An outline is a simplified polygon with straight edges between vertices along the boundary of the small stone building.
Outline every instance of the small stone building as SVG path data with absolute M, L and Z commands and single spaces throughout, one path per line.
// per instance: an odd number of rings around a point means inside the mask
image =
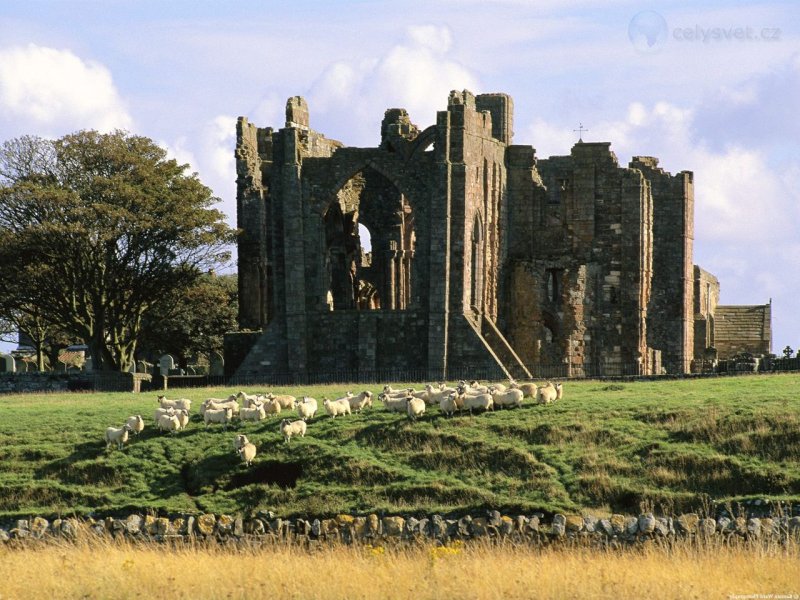
M 520 377 L 687 372 L 698 347 L 705 348 L 711 338 L 695 339 L 696 331 L 714 309 L 697 304 L 697 271 L 692 262 L 694 196 L 692 172 L 669 174 L 659 167 L 657 158 L 641 156 L 621 167 L 608 142 L 574 144 L 569 155 L 538 159 L 532 146 L 513 144 L 513 100 L 506 94 L 452 93 L 434 125 L 420 130 L 402 108 L 386 110 L 377 148 L 350 148 L 311 129 L 307 104 L 300 96 L 288 100 L 284 128 L 259 128 L 241 117 L 237 124 L 237 208 L 239 235 L 239 332 L 226 337 L 225 373 L 251 379 L 285 376 L 299 380 L 317 373 L 350 372 L 354 378 L 388 370 L 419 374 L 420 379 L 453 378 L 472 372 Z

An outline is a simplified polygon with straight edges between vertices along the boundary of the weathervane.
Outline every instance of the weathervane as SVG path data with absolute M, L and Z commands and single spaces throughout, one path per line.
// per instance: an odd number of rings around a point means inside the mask
M 582 123 L 579 123 L 579 128 L 572 131 L 580 133 L 579 134 L 579 140 L 577 140 L 581 143 L 583 142 L 582 137 L 582 133 L 584 132 L 588 132 L 589 130 L 583 127 Z

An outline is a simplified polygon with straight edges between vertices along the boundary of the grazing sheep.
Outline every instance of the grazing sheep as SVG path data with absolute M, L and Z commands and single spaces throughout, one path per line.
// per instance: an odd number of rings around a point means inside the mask
M 160 416 L 157 422 L 157 426 L 160 431 L 167 431 L 174 435 L 180 428 L 180 422 L 178 417 L 174 414 L 165 414 Z
M 234 439 L 234 451 L 238 452 L 238 450 L 249 442 L 247 436 L 243 434 L 237 434 Z
M 426 408 L 426 404 L 424 400 L 420 398 L 413 397 L 409 397 L 407 403 L 407 414 L 410 420 L 415 421 L 421 416 L 425 413 Z
M 248 442 L 238 449 L 237 452 L 246 466 L 250 466 L 256 455 L 256 446 L 252 443 L 248 441 Z
M 307 429 L 307 425 L 305 421 L 301 420 L 291 421 L 288 419 L 283 419 L 280 424 L 280 430 L 284 438 L 285 443 L 289 443 L 291 437 L 299 435 L 300 437 L 304 437 Z
M 176 411 L 174 416 L 178 419 L 179 425 L 179 429 L 182 430 L 186 428 L 189 422 L 189 412 L 186 408 Z
M 510 389 L 503 391 L 497 391 L 493 386 L 490 390 L 494 405 L 502 408 L 511 407 L 522 407 L 523 393 L 520 389 Z
M 295 408 L 296 402 L 296 397 L 289 395 L 275 395 L 270 393 L 266 395 L 267 399 L 276 401 L 280 404 L 282 409 L 287 409 L 291 410 Z
M 326 399 L 323 404 L 327 414 L 334 418 L 338 415 L 347 415 L 351 414 L 351 410 L 348 398 L 341 398 L 333 401 Z
M 440 404 L 443 399 L 448 397 L 451 393 L 457 391 L 454 389 L 445 387 L 437 390 L 430 384 L 426 385 L 427 397 L 424 399 L 429 406 Z
M 170 407 L 171 408 L 159 408 L 154 411 L 154 422 L 157 424 L 161 416 L 168 415 L 172 416 L 176 412 L 174 408 Z
M 314 417 L 315 413 L 317 412 L 318 406 L 316 399 L 304 396 L 297 404 L 297 411 L 302 420 L 306 420 Z
M 383 394 L 385 397 L 396 398 L 400 397 L 404 398 L 410 393 L 414 392 L 413 388 L 407 388 L 403 390 L 397 390 L 393 389 L 390 385 L 385 385 L 383 389 Z
M 211 398 L 205 400 L 200 410 L 200 414 L 204 415 L 205 411 L 210 410 L 220 410 L 230 408 L 234 415 L 238 415 L 240 411 L 240 407 L 235 397 L 236 396 L 231 396 L 226 400 L 222 400 Z
M 265 414 L 270 415 L 274 414 L 276 415 L 280 413 L 282 409 L 280 402 L 276 399 L 271 400 L 266 400 L 263 405 Z
M 253 404 L 258 400 L 258 395 L 253 395 L 247 394 L 243 391 L 241 391 L 236 394 L 235 399 L 242 402 L 242 408 L 251 408 Z
M 399 397 L 393 397 L 382 394 L 380 397 L 387 411 L 392 412 L 407 412 L 407 396 Z
M 249 407 L 241 407 L 239 417 L 241 421 L 250 421 L 257 422 L 266 418 L 266 412 L 263 404 L 254 404 Z
M 474 409 L 481 409 L 485 411 L 493 410 L 494 403 L 491 395 L 487 393 L 486 394 L 470 395 L 463 395 L 463 408 L 468 409 L 471 415 Z
M 224 431 L 227 431 L 227 425 L 232 420 L 233 412 L 231 408 L 217 409 L 209 409 L 204 412 L 204 423 L 207 430 L 209 423 L 222 423 L 224 427 Z
M 552 383 L 548 382 L 545 386 L 538 388 L 537 395 L 537 402 L 540 404 L 549 404 L 553 402 L 557 399 L 558 392 L 556 388 Z
M 191 410 L 191 400 L 184 398 L 173 400 L 168 400 L 164 395 L 160 395 L 157 399 L 161 408 L 169 408 Z
M 348 398 L 352 411 L 359 412 L 366 407 L 372 407 L 372 402 L 373 392 L 366 390 L 354 396 L 352 395 Z
M 131 430 L 130 426 L 126 423 L 120 428 L 108 427 L 105 432 L 106 449 L 110 448 L 115 443 L 120 451 L 129 438 L 129 433 Z
M 508 387 L 511 389 L 520 389 L 523 393 L 523 398 L 536 398 L 537 396 L 538 386 L 534 383 L 530 382 L 520 383 L 514 382 Z
M 140 414 L 139 415 L 131 416 L 126 420 L 126 424 L 130 427 L 131 432 L 138 436 L 139 433 L 144 430 L 144 423 L 143 419 Z
M 455 399 L 458 394 L 454 391 L 442 397 L 439 404 L 440 409 L 442 413 L 448 416 L 452 416 L 458 408 Z

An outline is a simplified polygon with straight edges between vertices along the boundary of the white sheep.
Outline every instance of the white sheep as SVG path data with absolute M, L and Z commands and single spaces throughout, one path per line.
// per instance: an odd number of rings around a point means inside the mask
M 172 406 L 168 408 L 159 408 L 154 411 L 153 419 L 157 426 L 157 424 L 161 416 L 166 415 L 170 415 L 170 416 L 174 415 L 176 411 Z
M 250 421 L 257 422 L 266 418 L 266 413 L 264 405 L 257 402 L 249 407 L 241 407 L 239 417 L 241 421 Z
M 236 394 L 235 398 L 242 403 L 242 408 L 251 408 L 253 403 L 255 403 L 258 399 L 258 395 L 253 395 L 247 394 L 243 391 L 241 391 Z
M 458 408 L 455 399 L 457 395 L 457 392 L 453 391 L 442 397 L 439 403 L 439 406 L 442 413 L 448 416 L 452 416 Z
M 493 410 L 494 403 L 491 395 L 487 393 L 483 394 L 471 395 L 467 394 L 463 396 L 463 407 L 468 410 L 471 415 L 474 409 L 481 409 L 485 411 Z
M 296 397 L 289 395 L 275 395 L 270 393 L 266 395 L 267 399 L 271 400 L 275 400 L 280 403 L 282 409 L 288 409 L 293 410 L 296 404 Z
M 246 466 L 250 466 L 256 455 L 256 446 L 252 443 L 248 441 L 248 442 L 238 449 L 237 452 Z
M 144 430 L 145 425 L 143 419 L 140 414 L 139 415 L 131 416 L 126 420 L 126 424 L 130 427 L 131 432 L 138 436 L 139 433 Z
M 384 385 L 382 396 L 386 397 L 395 398 L 405 398 L 410 393 L 414 392 L 413 388 L 406 388 L 403 390 L 397 390 L 393 389 L 390 385 Z
M 434 388 L 431 384 L 426 385 L 427 397 L 424 399 L 429 406 L 433 405 L 440 404 L 442 400 L 450 396 L 451 393 L 456 391 L 455 389 L 446 387 L 438 389 Z
M 178 419 L 179 425 L 179 429 L 182 430 L 186 428 L 189 422 L 189 410 L 185 409 L 177 410 L 174 416 Z
M 242 447 L 249 442 L 247 436 L 243 434 L 237 434 L 234 439 L 234 451 L 237 452 Z
M 220 410 L 230 408 L 234 415 L 238 415 L 240 411 L 240 406 L 234 395 L 223 401 L 211 398 L 206 400 L 201 407 L 200 412 L 203 416 L 206 410 Z
M 299 435 L 300 437 L 304 437 L 307 429 L 307 425 L 305 421 L 301 420 L 291 421 L 288 419 L 283 419 L 280 424 L 280 430 L 284 437 L 285 443 L 289 443 L 291 437 Z
M 160 395 L 157 399 L 161 408 L 171 408 L 180 409 L 191 410 L 191 400 L 184 398 L 173 400 L 168 400 L 164 395 Z
M 160 416 L 157 422 L 157 426 L 160 431 L 167 431 L 174 435 L 181 427 L 179 419 L 175 414 L 165 414 Z
M 397 397 L 386 396 L 385 394 L 381 394 L 380 398 L 388 412 L 407 412 L 407 396 Z
M 536 398 L 538 389 L 537 384 L 530 382 L 519 383 L 514 381 L 509 387 L 511 389 L 520 389 L 523 393 L 523 398 Z
M 263 404 L 265 413 L 269 415 L 274 414 L 276 415 L 280 413 L 282 409 L 280 402 L 276 399 L 270 400 L 267 399 Z
M 313 418 L 318 409 L 318 404 L 315 398 L 307 397 L 303 397 L 302 400 L 297 403 L 297 409 L 298 415 L 304 421 L 308 419 Z
M 323 403 L 326 413 L 334 418 L 338 415 L 347 415 L 351 414 L 351 410 L 348 398 L 344 397 L 333 401 L 325 399 Z
M 553 402 L 557 399 L 558 393 L 557 389 L 552 383 L 548 382 L 545 386 L 539 387 L 537 391 L 537 402 L 540 404 L 549 404 Z
M 228 401 L 223 399 L 217 398 L 206 398 L 201 405 L 199 411 L 200 415 L 203 416 L 206 409 L 211 408 L 217 410 Z
M 110 448 L 115 443 L 120 451 L 129 438 L 129 433 L 131 430 L 130 426 L 126 423 L 120 428 L 108 427 L 105 432 L 106 449 Z
M 359 412 L 366 407 L 372 407 L 372 400 L 373 394 L 371 391 L 365 390 L 354 396 L 355 395 L 350 394 L 348 399 L 352 411 Z
M 469 393 L 473 394 L 484 393 L 488 393 L 488 386 L 481 385 L 477 380 L 473 380 L 468 383 L 464 380 L 461 380 L 458 387 L 464 390 L 462 393 Z
M 522 407 L 523 393 L 520 389 L 510 389 L 503 391 L 497 391 L 493 386 L 490 390 L 494 405 L 502 408 L 509 407 Z
M 421 416 L 425 413 L 426 408 L 426 404 L 423 399 L 414 397 L 409 397 L 407 404 L 407 414 L 410 420 L 415 421 Z
M 207 430 L 209 423 L 222 423 L 226 432 L 227 430 L 227 425 L 232 420 L 233 412 L 231 408 L 217 409 L 209 409 L 204 412 L 204 423 Z
M 556 392 L 556 400 L 561 400 L 563 397 L 563 386 L 560 382 L 555 384 Z

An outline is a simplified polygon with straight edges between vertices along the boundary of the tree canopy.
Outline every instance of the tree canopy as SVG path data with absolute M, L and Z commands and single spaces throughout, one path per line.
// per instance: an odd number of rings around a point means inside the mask
M 167 158 L 166 152 L 150 139 L 120 131 L 104 134 L 93 131 L 80 131 L 52 141 L 28 136 L 5 142 L 0 150 L 0 265 L 0 312 L 21 311 L 58 327 L 88 345 L 95 369 L 127 370 L 132 362 L 147 314 L 166 313 L 179 293 L 192 288 L 203 273 L 227 261 L 234 233 L 224 222 L 223 214 L 212 207 L 218 200 L 196 175 L 186 173 L 187 166 Z

